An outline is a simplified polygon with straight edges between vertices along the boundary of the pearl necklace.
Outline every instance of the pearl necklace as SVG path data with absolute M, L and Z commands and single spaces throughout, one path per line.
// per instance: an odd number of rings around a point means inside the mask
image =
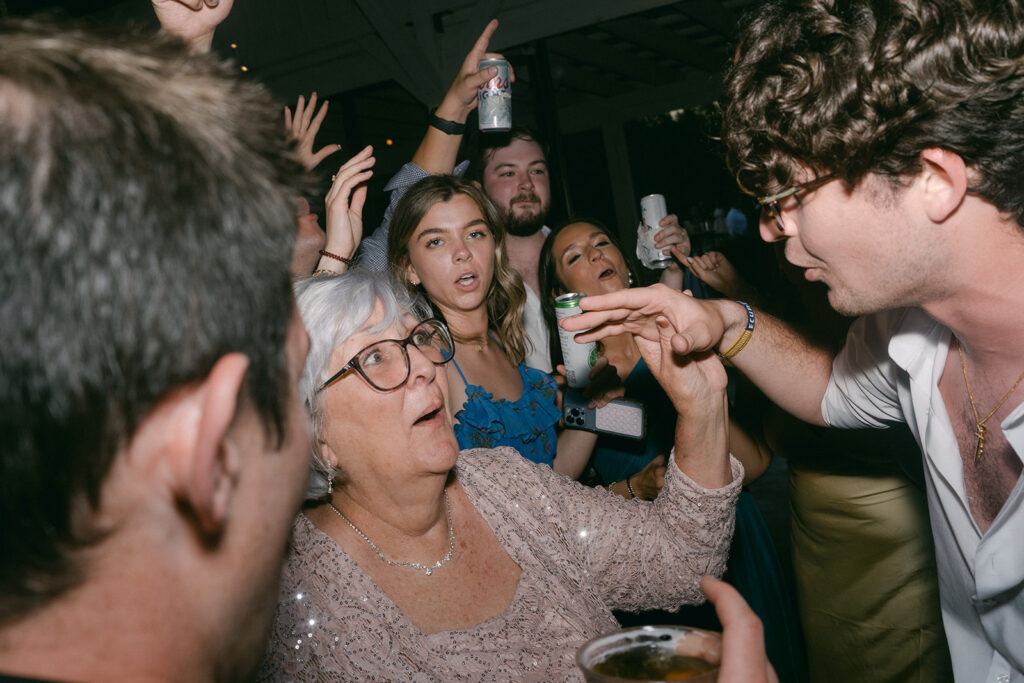
M 430 576 L 434 569 L 440 568 L 450 561 L 453 555 L 455 544 L 455 534 L 450 511 L 450 507 L 447 490 L 443 490 L 449 541 L 447 553 L 442 558 L 432 565 L 424 565 L 418 562 L 398 561 L 391 560 L 385 556 L 374 542 L 357 527 L 337 508 L 330 501 L 327 505 L 345 522 L 372 548 L 379 558 L 389 566 L 406 567 L 424 571 L 425 575 Z

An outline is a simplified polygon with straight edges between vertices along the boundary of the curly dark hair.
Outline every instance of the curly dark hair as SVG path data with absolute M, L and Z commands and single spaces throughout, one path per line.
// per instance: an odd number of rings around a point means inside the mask
M 957 153 L 976 174 L 968 189 L 1024 224 L 1024 195 L 1020 181 L 1024 171 L 1024 4 L 1021 0 L 770 0 L 752 14 L 742 34 L 733 65 L 727 75 L 722 104 L 727 161 L 741 188 L 752 194 L 768 194 L 799 182 L 799 171 L 833 172 L 851 188 L 871 172 L 893 180 L 920 170 L 920 152 L 933 146 Z

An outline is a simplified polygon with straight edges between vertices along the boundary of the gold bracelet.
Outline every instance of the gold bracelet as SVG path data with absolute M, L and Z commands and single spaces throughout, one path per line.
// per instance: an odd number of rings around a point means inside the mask
M 721 359 L 726 360 L 730 359 L 739 353 L 745 346 L 752 336 L 755 325 L 755 316 L 752 307 L 748 304 L 741 301 L 736 301 L 746 309 L 747 315 L 747 324 L 745 329 L 737 340 L 726 352 L 718 354 Z

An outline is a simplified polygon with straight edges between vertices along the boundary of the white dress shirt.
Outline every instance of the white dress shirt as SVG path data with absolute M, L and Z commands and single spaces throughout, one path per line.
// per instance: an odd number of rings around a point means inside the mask
M 821 405 L 825 421 L 834 427 L 883 427 L 894 421 L 907 422 L 923 452 L 930 516 L 936 550 L 942 612 L 956 681 L 964 683 L 1024 683 L 1024 477 L 1020 477 L 988 531 L 982 535 L 970 511 L 957 439 L 938 387 L 950 347 L 951 331 L 919 309 L 898 309 L 864 317 L 853 324 L 844 347 L 833 364 L 833 373 Z M 1020 404 L 1000 425 L 1018 458 L 1024 453 L 1024 404 Z

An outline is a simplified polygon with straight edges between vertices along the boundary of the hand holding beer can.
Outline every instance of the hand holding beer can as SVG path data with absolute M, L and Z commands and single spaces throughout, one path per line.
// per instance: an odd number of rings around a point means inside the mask
M 492 67 L 497 67 L 497 74 L 478 88 L 478 118 L 480 130 L 497 132 L 510 130 L 512 125 L 511 112 L 511 73 L 508 61 L 501 58 L 487 58 L 479 62 L 479 71 Z
M 636 254 L 645 268 L 652 269 L 664 269 L 672 265 L 673 259 L 671 255 L 665 255 L 662 250 L 655 247 L 655 235 L 662 230 L 659 222 L 668 215 L 664 196 L 660 194 L 651 194 L 642 198 L 640 203 L 642 220 L 638 228 L 638 232 Z
M 573 337 L 580 332 L 569 332 L 558 326 L 558 332 L 568 384 L 570 388 L 579 389 L 586 387 L 589 382 L 590 371 L 596 361 L 597 353 L 595 342 L 583 343 L 577 343 Z M 579 302 L 586 295 L 582 293 L 569 293 L 555 297 L 555 309 L 556 321 L 581 314 Z

